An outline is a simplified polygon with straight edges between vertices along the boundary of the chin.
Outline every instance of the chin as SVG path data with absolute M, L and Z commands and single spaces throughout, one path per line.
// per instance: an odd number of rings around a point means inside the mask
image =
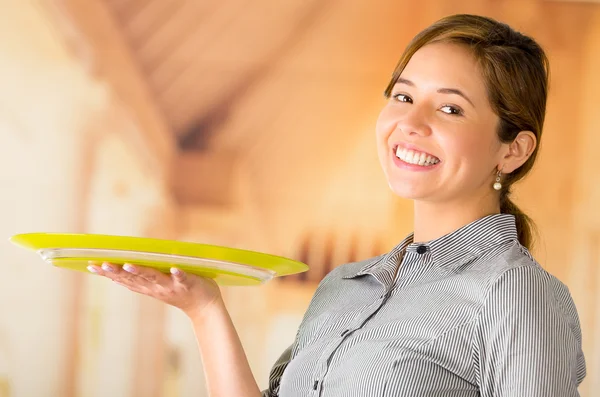
M 397 196 L 405 199 L 418 200 L 425 199 L 431 196 L 431 192 L 427 189 L 427 191 L 421 186 L 415 186 L 405 183 L 401 181 L 388 181 L 388 184 L 392 192 Z

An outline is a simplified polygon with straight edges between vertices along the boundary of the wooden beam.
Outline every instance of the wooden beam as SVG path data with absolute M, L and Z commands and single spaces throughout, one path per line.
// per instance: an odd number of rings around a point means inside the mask
M 52 0 L 44 3 L 49 15 L 64 34 L 65 40 L 74 53 L 98 79 L 107 83 L 114 97 L 131 117 L 138 128 L 146 147 L 139 149 L 151 152 L 148 154 L 167 168 L 176 152 L 176 146 L 174 136 L 160 108 L 157 104 L 146 80 L 121 32 L 118 24 L 104 2 L 100 0 Z

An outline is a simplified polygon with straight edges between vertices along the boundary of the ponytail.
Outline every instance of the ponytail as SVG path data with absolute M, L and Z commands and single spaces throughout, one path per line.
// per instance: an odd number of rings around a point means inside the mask
M 531 250 L 534 244 L 534 232 L 536 232 L 536 226 L 532 219 L 527 215 L 514 203 L 509 198 L 510 193 L 503 189 L 500 196 L 500 209 L 501 213 L 510 214 L 515 216 L 518 239 L 521 244 L 529 250 Z

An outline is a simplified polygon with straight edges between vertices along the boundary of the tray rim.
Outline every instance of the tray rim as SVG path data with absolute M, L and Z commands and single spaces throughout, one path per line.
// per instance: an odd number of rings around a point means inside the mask
M 43 249 L 79 248 L 121 250 L 154 253 L 168 255 L 184 256 L 236 263 L 260 268 L 275 271 L 277 277 L 304 272 L 309 269 L 308 265 L 299 261 L 281 256 L 243 249 L 217 245 L 175 240 L 106 234 L 40 232 L 42 233 L 22 233 L 11 236 L 9 241 L 16 245 L 36 252 Z

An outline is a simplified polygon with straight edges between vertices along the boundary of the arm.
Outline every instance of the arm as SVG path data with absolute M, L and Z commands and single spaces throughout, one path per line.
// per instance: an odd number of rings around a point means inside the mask
M 94 263 L 90 263 L 89 271 L 106 277 L 130 290 L 155 298 L 180 309 L 191 319 L 201 354 L 210 397 L 232 396 L 241 397 L 260 397 L 260 391 L 251 371 L 249 364 L 239 338 L 221 296 L 220 290 L 214 281 L 185 273 L 177 269 L 171 269 L 171 274 L 165 274 L 157 270 L 128 264 L 121 266 L 105 263 L 101 267 Z
M 575 308 L 567 289 L 557 280 L 541 269 L 533 267 L 523 267 L 508 270 L 494 282 L 488 293 L 476 325 L 473 342 L 476 375 L 482 397 L 579 397 L 577 388 L 585 375 L 585 364 L 581 347 L 581 333 Z
M 199 313 L 189 313 L 197 340 L 202 359 L 209 395 L 215 397 L 222 396 L 257 397 L 262 396 L 251 371 L 249 364 L 238 335 L 231 320 L 230 316 L 222 300 L 218 300 L 214 305 Z

